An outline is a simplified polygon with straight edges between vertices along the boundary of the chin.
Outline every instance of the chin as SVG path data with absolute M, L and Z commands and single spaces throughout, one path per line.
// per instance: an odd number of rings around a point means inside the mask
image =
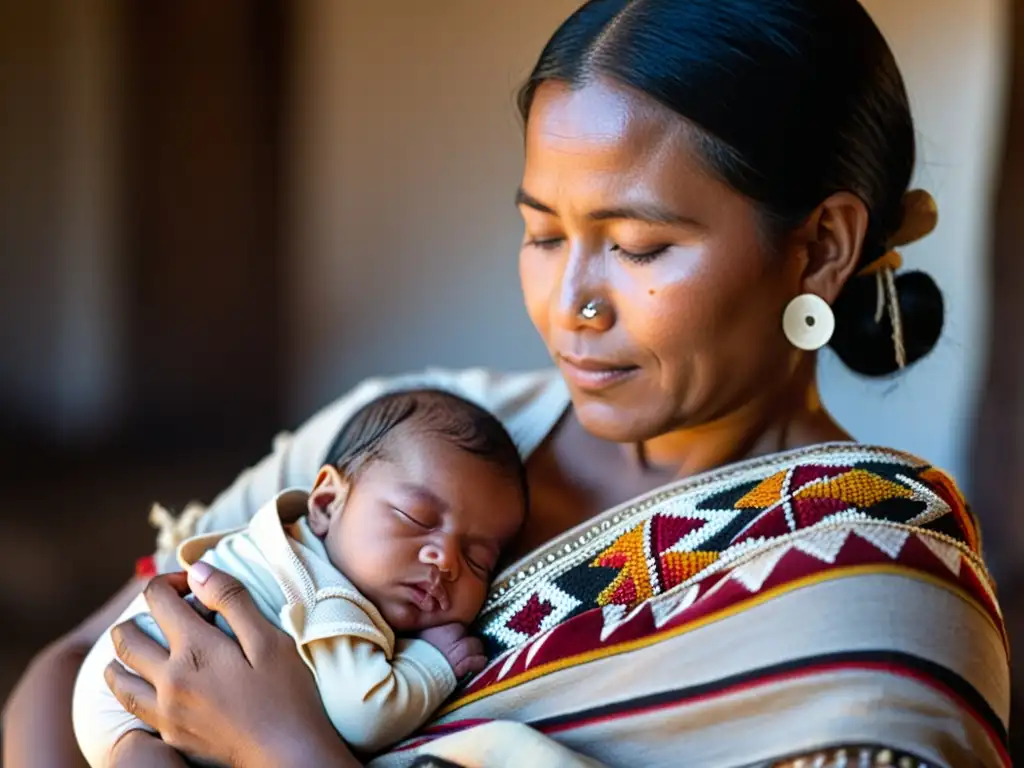
M 378 609 L 390 628 L 397 633 L 408 633 L 415 632 L 423 628 L 423 616 L 421 611 L 409 604 L 398 603 L 385 606 L 378 606 Z
M 654 408 L 635 405 L 619 404 L 583 396 L 573 396 L 573 405 L 575 416 L 582 427 L 589 433 L 598 438 L 611 442 L 628 444 L 646 441 L 663 434 L 668 428 L 668 419 L 662 419 Z

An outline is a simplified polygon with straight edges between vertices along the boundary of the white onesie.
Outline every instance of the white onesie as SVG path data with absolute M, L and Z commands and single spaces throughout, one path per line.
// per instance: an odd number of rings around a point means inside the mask
M 397 639 L 378 611 L 330 562 L 323 544 L 309 529 L 304 518 L 308 493 L 290 489 L 259 510 L 245 529 L 190 538 L 178 547 L 178 560 L 185 569 L 200 559 L 238 578 L 248 589 L 261 613 L 294 638 L 299 654 L 313 672 L 326 712 L 337 731 L 352 747 L 371 754 L 406 737 L 427 720 L 456 687 L 455 675 L 443 654 L 423 640 Z M 73 725 L 80 747 L 92 768 L 106 767 L 113 746 L 128 730 L 149 728 L 122 708 L 103 680 L 104 669 L 116 656 L 109 632 L 105 632 L 89 653 L 78 675 L 73 700 Z M 148 635 L 167 645 L 140 594 L 115 623 L 132 618 Z M 226 631 L 230 630 L 218 615 L 216 624 Z

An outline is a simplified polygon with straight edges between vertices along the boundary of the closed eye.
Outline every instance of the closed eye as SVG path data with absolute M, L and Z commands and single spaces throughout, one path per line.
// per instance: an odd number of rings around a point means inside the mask
M 490 552 L 485 551 L 485 548 L 473 547 L 475 551 L 471 554 L 467 552 L 464 556 L 467 563 L 485 580 L 489 579 L 494 569 L 493 557 Z
M 429 530 L 430 526 L 413 517 L 400 509 L 396 507 L 392 507 L 393 511 L 399 515 L 403 520 L 423 530 Z
M 555 237 L 553 238 L 534 238 L 526 241 L 525 246 L 537 248 L 541 250 L 555 250 L 563 245 L 565 238 L 561 237 Z
M 663 246 L 641 253 L 629 251 L 618 245 L 612 245 L 611 250 L 620 254 L 623 258 L 636 263 L 649 263 L 668 250 L 669 246 Z

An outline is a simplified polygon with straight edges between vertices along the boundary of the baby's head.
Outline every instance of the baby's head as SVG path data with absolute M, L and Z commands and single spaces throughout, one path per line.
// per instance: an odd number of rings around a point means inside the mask
M 469 624 L 480 610 L 503 547 L 518 533 L 527 512 L 526 474 L 514 443 L 499 422 L 486 411 L 456 396 L 439 391 L 423 390 L 387 395 L 365 406 L 350 420 L 338 438 L 310 496 L 308 522 L 312 531 L 324 541 L 330 560 L 378 609 L 394 631 L 411 632 L 453 622 Z

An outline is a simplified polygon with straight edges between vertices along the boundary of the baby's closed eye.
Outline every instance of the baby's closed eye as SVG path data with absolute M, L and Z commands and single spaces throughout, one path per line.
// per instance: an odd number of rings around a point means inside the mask
M 406 522 L 414 525 L 420 528 L 428 529 L 430 526 L 419 519 L 414 515 L 398 507 L 392 507 L 392 510 L 401 518 Z
M 483 544 L 474 543 L 465 548 L 464 556 L 468 564 L 484 578 L 489 577 L 495 567 L 498 555 L 496 549 Z

